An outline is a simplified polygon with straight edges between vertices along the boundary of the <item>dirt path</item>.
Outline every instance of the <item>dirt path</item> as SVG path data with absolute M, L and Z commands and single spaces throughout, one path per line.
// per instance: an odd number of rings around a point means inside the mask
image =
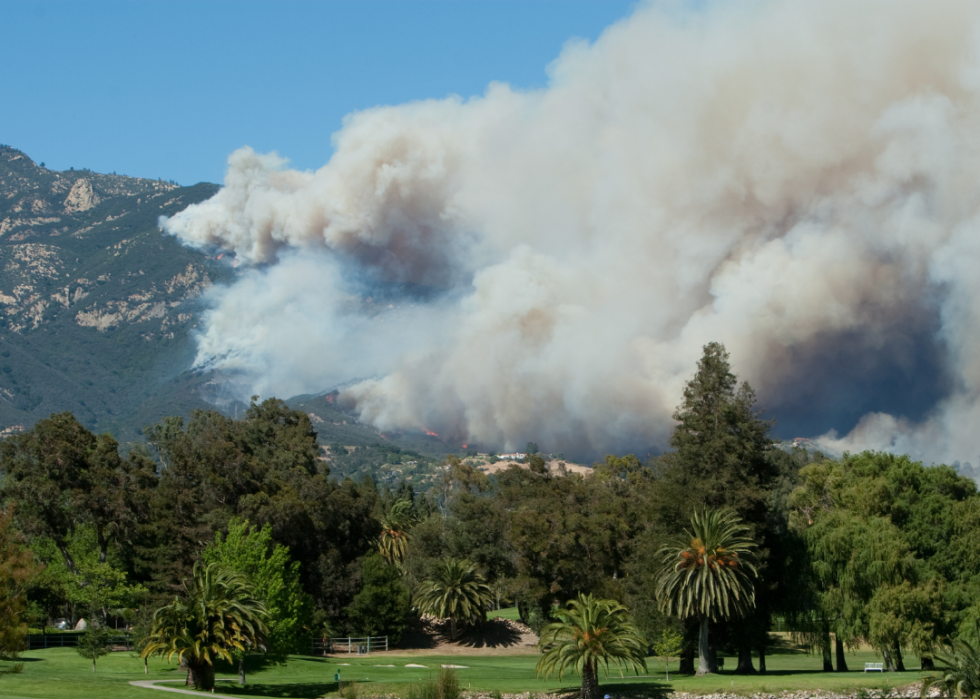
M 130 681 L 129 684 L 134 686 L 170 692 L 199 696 L 214 697 L 215 695 L 209 692 L 204 692 L 178 688 L 157 686 L 158 683 L 171 682 L 185 682 L 184 678 L 177 680 L 150 680 Z M 224 680 L 215 680 L 219 682 Z

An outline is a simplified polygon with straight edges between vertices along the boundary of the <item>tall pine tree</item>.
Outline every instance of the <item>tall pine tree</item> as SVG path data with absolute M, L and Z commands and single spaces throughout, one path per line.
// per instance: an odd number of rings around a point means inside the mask
M 765 590 L 774 582 L 767 579 L 767 555 L 772 534 L 767 501 L 780 474 L 776 461 L 766 457 L 774 444 L 769 434 L 774 421 L 761 419 L 761 411 L 757 409 L 755 392 L 747 382 L 739 383 L 730 366 L 728 353 L 722 344 L 713 342 L 704 346 L 695 376 L 686 384 L 683 401 L 672 416 L 678 423 L 669 442 L 673 450 L 657 461 L 661 508 L 659 513 L 668 529 L 677 532 L 682 530 L 694 511 L 704 508 L 714 509 L 729 508 L 735 511 L 750 528 L 751 536 L 760 543 L 759 587 Z M 761 604 L 754 613 L 719 630 L 719 639 L 731 638 L 738 649 L 739 661 L 737 672 L 754 672 L 751 660 L 751 647 L 756 640 L 760 657 L 764 657 L 764 641 L 771 609 Z M 689 657 L 686 669 L 693 670 L 693 657 Z
M 669 442 L 674 452 L 668 456 L 668 468 L 675 481 L 679 480 L 690 495 L 685 509 L 690 510 L 698 504 L 712 508 L 731 507 L 747 522 L 760 523 L 764 517 L 766 496 L 777 474 L 765 453 L 774 445 L 769 433 L 774 422 L 760 418 L 760 412 L 755 409 L 756 396 L 750 385 L 744 381 L 740 386 L 729 365 L 729 355 L 722 344 L 713 342 L 706 345 L 695 376 L 685 387 L 684 400 L 672 416 L 678 423 Z M 678 514 L 685 520 L 691 515 L 688 511 Z

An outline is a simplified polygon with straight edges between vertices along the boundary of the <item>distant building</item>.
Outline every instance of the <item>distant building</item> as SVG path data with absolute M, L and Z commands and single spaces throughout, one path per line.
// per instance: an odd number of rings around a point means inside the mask
M 0 439 L 20 433 L 25 432 L 25 427 L 22 425 L 14 425 L 6 428 L 0 429 Z
M 517 461 L 522 460 L 526 458 L 526 454 L 522 453 L 511 453 L 507 454 L 501 454 L 497 457 L 501 460 L 512 460 Z

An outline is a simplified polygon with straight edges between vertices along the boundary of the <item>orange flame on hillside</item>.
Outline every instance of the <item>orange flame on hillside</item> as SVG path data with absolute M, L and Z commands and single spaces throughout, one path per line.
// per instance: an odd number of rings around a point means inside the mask
M 426 435 L 438 438 L 439 436 L 437 433 L 428 429 L 423 427 L 423 431 Z

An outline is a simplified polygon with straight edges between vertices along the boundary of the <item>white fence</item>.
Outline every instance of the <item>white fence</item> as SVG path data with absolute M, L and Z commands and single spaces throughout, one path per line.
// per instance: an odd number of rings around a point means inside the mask
M 325 656 L 329 653 L 343 653 L 363 655 L 373 652 L 385 651 L 389 650 L 388 636 L 358 637 L 321 638 L 312 640 L 312 651 L 314 655 L 321 654 Z

